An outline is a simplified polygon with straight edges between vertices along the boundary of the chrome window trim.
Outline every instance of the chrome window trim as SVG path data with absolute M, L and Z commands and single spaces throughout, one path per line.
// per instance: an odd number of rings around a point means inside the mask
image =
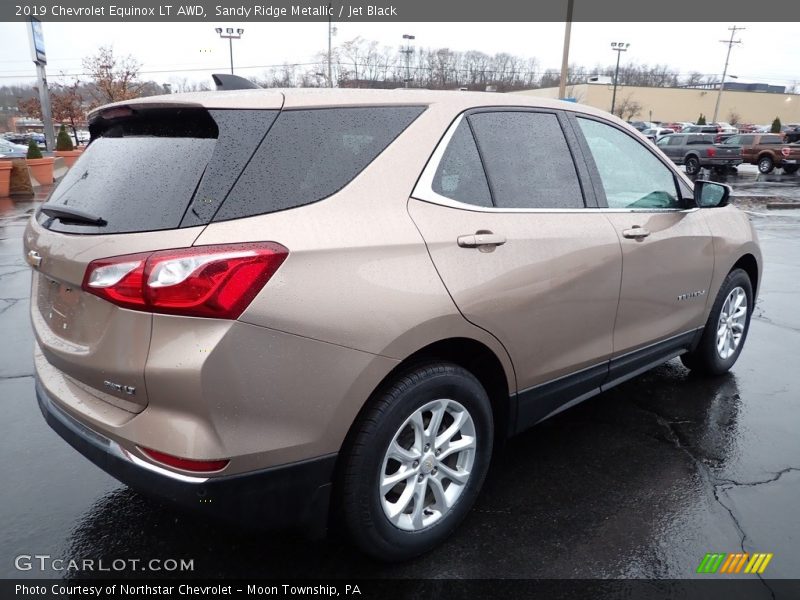
M 697 206 L 686 209 L 676 208 L 543 208 L 509 208 L 487 207 L 461 202 L 441 195 L 435 192 L 432 187 L 432 183 L 444 154 L 456 130 L 465 117 L 466 111 L 458 115 L 448 128 L 440 140 L 418 180 L 412 192 L 411 197 L 418 200 L 451 208 L 476 212 L 499 213 L 542 213 L 546 214 L 579 213 L 689 213 L 699 210 Z

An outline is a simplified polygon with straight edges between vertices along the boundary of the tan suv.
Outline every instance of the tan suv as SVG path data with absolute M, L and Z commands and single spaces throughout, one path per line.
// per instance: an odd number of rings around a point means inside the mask
M 468 513 L 484 481 L 493 447 L 501 440 L 678 355 L 692 369 L 716 375 L 732 368 L 745 341 L 762 265 L 757 239 L 746 216 L 727 204 L 726 186 L 686 179 L 665 156 L 625 123 L 590 107 L 511 95 L 454 92 L 335 90 L 247 90 L 146 98 L 103 107 L 90 115 L 91 144 L 30 222 L 25 234 L 25 253 L 34 270 L 31 313 L 36 339 L 37 397 L 49 425 L 94 463 L 131 486 L 201 510 L 266 525 L 340 526 L 363 551 L 387 560 L 416 556 L 440 543 Z

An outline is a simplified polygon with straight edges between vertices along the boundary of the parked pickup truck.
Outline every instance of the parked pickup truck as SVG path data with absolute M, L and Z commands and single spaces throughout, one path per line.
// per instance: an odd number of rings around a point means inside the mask
M 726 140 L 723 145 L 731 144 L 742 147 L 742 156 L 743 162 L 757 165 L 760 172 L 764 174 L 770 173 L 776 167 L 782 168 L 785 173 L 791 174 L 796 172 L 800 166 L 800 144 L 787 144 L 781 134 L 741 134 Z
M 688 134 L 680 133 L 664 136 L 657 142 L 657 146 L 676 164 L 685 166 L 685 170 L 688 175 L 696 175 L 702 167 L 719 170 L 738 165 L 742 162 L 741 147 L 734 144 L 718 144 L 714 142 L 715 134 Z

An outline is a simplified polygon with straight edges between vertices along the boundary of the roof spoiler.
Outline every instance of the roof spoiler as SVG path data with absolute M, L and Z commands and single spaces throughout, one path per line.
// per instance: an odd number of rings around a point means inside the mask
M 218 91 L 238 90 L 247 89 L 262 89 L 258 85 L 249 80 L 242 77 L 231 74 L 212 74 L 212 78 Z

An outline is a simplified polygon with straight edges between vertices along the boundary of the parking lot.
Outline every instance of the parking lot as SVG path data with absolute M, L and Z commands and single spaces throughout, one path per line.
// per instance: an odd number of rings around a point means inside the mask
M 0 399 L 4 411 L 0 426 L 0 451 L 5 460 L 0 507 L 0 577 L 62 577 L 62 571 L 15 570 L 14 558 L 21 554 L 44 554 L 66 559 L 194 559 L 194 575 L 209 577 L 348 577 L 370 575 L 378 577 L 469 578 L 691 578 L 707 552 L 764 552 L 775 553 L 764 578 L 793 578 L 800 568 L 800 522 L 795 511 L 800 493 L 800 404 L 796 401 L 800 392 L 800 311 L 795 307 L 800 290 L 800 210 L 769 211 L 765 198 L 800 200 L 800 176 L 759 176 L 746 166 L 728 179 L 759 230 L 765 261 L 763 282 L 745 350 L 731 373 L 713 380 L 693 376 L 676 360 L 574 408 L 516 438 L 500 452 L 475 509 L 447 543 L 429 556 L 395 566 L 372 563 L 338 541 L 313 541 L 288 533 L 277 534 L 205 521 L 132 492 L 89 463 L 47 427 L 35 403 L 32 373 L 32 336 L 27 315 L 30 274 L 22 256 L 21 234 L 34 204 L 0 200 Z M 771 595 L 766 581 L 764 597 Z

